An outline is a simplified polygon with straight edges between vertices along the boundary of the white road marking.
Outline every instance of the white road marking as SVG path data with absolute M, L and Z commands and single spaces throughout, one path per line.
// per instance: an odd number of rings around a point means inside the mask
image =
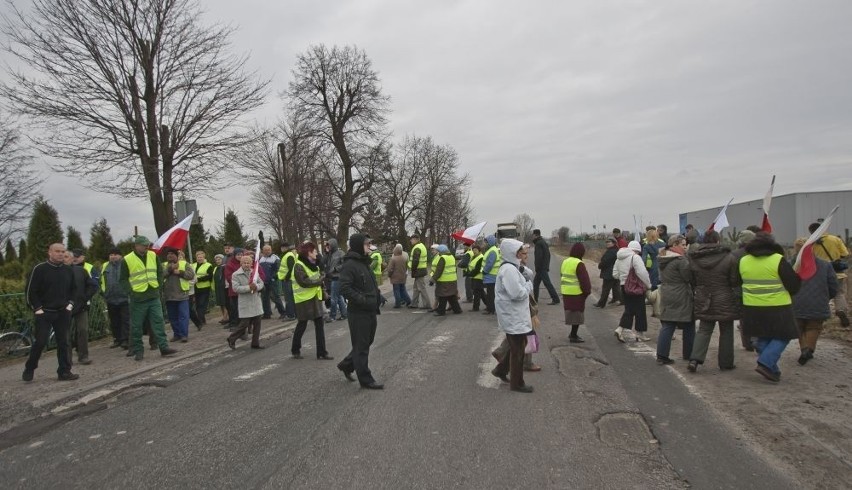
M 96 439 L 100 439 L 98 438 L 102 437 L 102 434 L 95 434 L 90 436 L 89 437 L 90 440 Z
M 234 381 L 249 381 L 280 366 L 279 364 L 271 364 L 266 366 L 265 366 L 258 370 L 241 375 L 233 378 Z
M 127 433 L 127 431 L 119 431 L 115 434 L 119 435 L 123 435 Z
M 29 448 L 33 449 L 39 447 L 44 444 L 44 441 L 36 441 L 29 446 Z

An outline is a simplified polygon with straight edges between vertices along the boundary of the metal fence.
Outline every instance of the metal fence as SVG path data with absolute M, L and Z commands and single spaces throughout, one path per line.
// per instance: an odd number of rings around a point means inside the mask
M 27 325 L 33 325 L 33 314 L 26 302 L 24 293 L 0 294 L 0 332 L 15 331 L 23 331 Z M 92 298 L 89 308 L 89 340 L 95 340 L 110 335 L 109 322 L 105 303 L 101 295 L 97 295 Z

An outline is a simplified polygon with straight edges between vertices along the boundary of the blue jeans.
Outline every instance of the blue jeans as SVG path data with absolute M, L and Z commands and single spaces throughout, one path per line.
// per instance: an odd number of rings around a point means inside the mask
M 789 343 L 789 339 L 782 339 L 767 337 L 758 337 L 753 343 L 759 354 L 757 362 L 776 374 L 780 374 L 781 372 L 777 364 L 778 361 Z
M 331 299 L 330 314 L 330 319 L 337 319 L 338 308 L 340 312 L 340 318 L 347 318 L 347 308 L 345 300 L 340 294 L 340 283 L 339 279 L 332 279 L 331 283 L 330 294 Z
M 398 284 L 393 284 L 394 304 L 395 308 L 399 307 L 403 304 L 411 304 L 411 299 L 407 292 L 405 283 Z
M 189 304 L 187 299 L 182 301 L 166 301 L 166 304 L 169 320 L 173 330 L 174 336 L 180 338 L 188 338 L 189 310 Z
M 682 358 L 688 360 L 692 350 L 695 334 L 695 322 L 673 322 L 661 321 L 661 329 L 658 336 L 657 347 L 657 359 L 668 359 L 670 355 L 671 344 L 672 338 L 677 328 L 683 329 Z

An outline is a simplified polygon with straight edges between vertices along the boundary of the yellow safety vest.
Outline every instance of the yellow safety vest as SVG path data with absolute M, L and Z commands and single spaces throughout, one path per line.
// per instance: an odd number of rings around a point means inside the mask
M 792 304 L 791 296 L 784 286 L 778 274 L 778 267 L 783 257 L 779 254 L 774 254 L 769 256 L 757 257 L 750 255 L 743 256 L 739 263 L 739 271 L 743 281 L 742 289 L 743 305 L 748 306 L 766 307 L 773 306 L 782 306 Z
M 376 251 L 371 254 L 371 261 L 376 261 L 376 264 L 373 269 L 373 272 L 377 277 L 382 275 L 382 266 L 383 262 L 381 252 Z
M 440 259 L 441 255 L 439 254 L 437 255 L 435 255 L 432 259 L 431 266 L 433 272 L 437 267 L 438 260 Z
M 280 280 L 286 280 L 288 275 L 290 271 L 287 264 L 288 260 L 288 257 L 294 257 L 295 260 L 296 255 L 292 250 L 285 253 L 281 259 L 281 262 L 277 274 L 277 278 Z M 295 261 L 294 259 L 294 265 Z
M 486 260 L 489 253 L 494 253 L 495 257 L 494 263 L 491 269 L 487 273 L 489 275 L 496 275 L 501 265 L 502 260 L 500 252 L 496 245 L 489 247 L 489 249 L 485 252 Z M 483 273 L 486 273 L 484 270 Z
M 407 264 L 409 269 L 412 270 L 415 268 L 412 264 L 412 258 L 416 249 L 420 251 L 418 263 L 416 265 L 416 270 L 425 269 L 427 264 L 427 260 L 428 260 L 426 247 L 422 243 L 418 243 L 412 247 L 411 253 Z
M 196 262 L 197 263 L 192 264 L 193 269 L 195 272 L 197 277 L 200 275 L 207 275 L 209 270 L 212 266 L 208 261 L 200 265 Z M 210 279 L 202 281 L 197 281 L 196 285 L 196 289 L 207 289 L 211 287 L 212 283 L 212 277 Z
M 140 293 L 144 292 L 150 288 L 155 289 L 159 288 L 159 275 L 157 269 L 157 257 L 155 253 L 149 250 L 146 254 L 146 261 L 144 264 L 135 252 L 131 252 L 123 258 L 127 264 L 129 272 L 129 281 L 133 292 Z
M 563 262 L 561 266 L 561 293 L 564 295 L 578 296 L 582 294 L 582 291 L 577 273 L 577 269 L 582 260 L 575 257 L 568 257 Z
M 466 269 L 465 268 L 465 272 L 469 272 L 471 270 L 470 266 L 473 258 L 473 251 L 469 249 L 463 254 L 468 256 L 468 262 L 467 260 L 468 265 Z
M 101 271 L 101 275 L 99 280 L 100 284 L 100 288 L 102 293 L 105 293 L 106 291 L 105 271 L 109 261 L 102 263 Z
M 309 301 L 315 298 L 322 301 L 322 290 L 321 286 L 304 287 L 295 280 L 293 280 L 293 290 L 295 303 L 301 303 Z M 294 264 L 294 271 L 296 267 L 302 267 L 307 275 L 309 279 L 316 280 L 320 275 L 319 269 L 313 272 L 298 258 Z
M 475 269 L 477 264 L 482 262 L 485 257 L 482 254 L 475 256 L 471 259 L 469 269 L 471 271 Z M 484 274 L 481 267 L 478 273 L 472 277 L 472 279 L 481 280 L 483 279 Z
M 83 262 L 83 267 L 89 275 L 91 278 L 92 276 L 93 265 L 87 262 Z
M 437 282 L 456 282 L 457 278 L 456 261 L 454 256 L 449 254 L 437 256 L 439 259 L 442 258 L 444 259 L 444 268 L 441 275 L 437 280 Z
M 190 282 L 179 275 L 180 279 L 180 284 L 181 290 L 185 291 L 189 291 L 190 287 Z M 183 260 L 178 260 L 178 271 L 182 273 L 186 270 L 187 262 Z M 163 264 L 162 268 L 164 272 L 168 266 L 167 262 Z

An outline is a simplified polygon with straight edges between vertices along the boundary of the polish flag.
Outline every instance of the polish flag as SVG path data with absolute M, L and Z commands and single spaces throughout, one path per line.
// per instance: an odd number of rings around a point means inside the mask
M 478 238 L 487 222 L 485 221 L 471 226 L 462 231 L 457 231 L 451 234 L 451 237 L 464 243 L 469 245 L 474 243 Z
M 775 175 L 773 175 L 769 189 L 763 200 L 763 217 L 761 229 L 767 233 L 772 233 L 772 227 L 769 220 L 769 215 L 773 192 L 775 180 Z
M 802 280 L 810 279 L 816 272 L 816 264 L 815 257 L 813 253 L 813 246 L 818 239 L 824 234 L 829 227 L 832 220 L 839 208 L 839 204 L 829 214 L 822 223 L 806 241 L 798 253 L 794 265 L 794 269 Z
M 258 240 L 254 257 L 254 266 L 252 272 L 250 276 L 250 283 L 253 282 L 258 275 L 259 271 L 259 260 L 261 256 L 260 254 L 261 252 L 260 240 Z
M 168 230 L 162 235 L 151 245 L 151 249 L 158 253 L 163 247 L 172 247 L 178 250 L 182 250 L 186 244 L 190 228 L 194 214 L 193 212 L 178 224 Z
M 725 227 L 730 226 L 726 215 L 726 211 L 728 207 L 733 200 L 733 197 L 721 210 L 717 216 L 713 221 L 709 227 L 707 231 L 716 231 L 720 233 Z

